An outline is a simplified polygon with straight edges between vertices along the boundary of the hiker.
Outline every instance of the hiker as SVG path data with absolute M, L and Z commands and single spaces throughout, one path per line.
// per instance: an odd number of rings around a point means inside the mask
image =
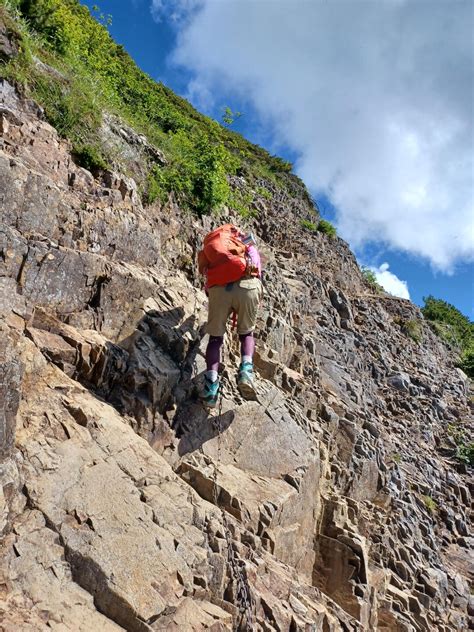
M 233 311 L 237 317 L 237 330 L 239 335 L 241 350 L 241 362 L 238 373 L 238 389 L 245 399 L 254 399 L 256 394 L 254 384 L 253 357 L 255 346 L 254 332 L 258 308 L 262 294 L 261 273 L 261 262 L 254 238 L 251 233 L 247 235 L 231 224 L 226 224 L 214 230 L 205 237 L 203 249 L 198 254 L 199 272 L 207 276 L 206 289 L 209 297 L 207 331 L 209 338 L 206 353 L 206 370 L 204 387 L 201 397 L 204 403 L 211 408 L 216 406 L 219 393 L 219 381 L 218 372 L 227 319 Z

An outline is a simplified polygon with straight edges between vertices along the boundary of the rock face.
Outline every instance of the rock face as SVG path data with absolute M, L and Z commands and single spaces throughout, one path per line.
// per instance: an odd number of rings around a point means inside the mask
M 0 210 L 0 455 L 2 528 L 0 614 L 2 630 L 130 630 L 190 630 L 459 631 L 468 629 L 473 604 L 468 585 L 473 573 L 472 538 L 468 535 L 472 482 L 466 467 L 455 460 L 449 434 L 456 424 L 472 425 L 467 378 L 453 366 L 444 348 L 423 323 L 420 344 L 405 336 L 399 322 L 423 317 L 413 304 L 390 296 L 371 296 L 345 243 L 302 231 L 297 214 L 307 202 L 280 194 L 273 184 L 273 199 L 254 197 L 260 214 L 252 223 L 266 257 L 266 293 L 259 320 L 256 365 L 259 373 L 257 402 L 243 402 L 234 383 L 239 349 L 229 330 L 225 349 L 222 405 L 218 413 L 207 414 L 195 397 L 204 366 L 206 299 L 195 277 L 195 259 L 200 240 L 211 225 L 210 219 L 196 220 L 173 206 L 142 208 L 134 181 L 112 172 L 97 178 L 73 163 L 68 146 L 43 119 L 37 106 L 20 98 L 9 83 L 1 83 Z

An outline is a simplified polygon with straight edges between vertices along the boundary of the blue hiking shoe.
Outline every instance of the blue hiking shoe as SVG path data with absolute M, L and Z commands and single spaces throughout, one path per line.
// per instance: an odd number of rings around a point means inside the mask
M 256 392 L 254 384 L 254 377 L 253 364 L 250 362 L 242 362 L 239 368 L 238 379 L 238 387 L 239 391 L 244 398 L 248 400 L 256 400 Z
M 213 382 L 206 375 L 204 383 L 204 387 L 200 397 L 204 405 L 210 408 L 215 408 L 217 404 L 219 393 L 219 379 Z

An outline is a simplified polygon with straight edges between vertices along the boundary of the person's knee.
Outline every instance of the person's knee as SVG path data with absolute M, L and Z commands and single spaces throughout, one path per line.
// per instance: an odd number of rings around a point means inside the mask
M 207 344 L 220 345 L 221 345 L 223 341 L 223 336 L 209 336 L 209 343 Z
M 239 334 L 239 338 L 240 342 L 244 342 L 248 337 L 254 337 L 254 335 L 253 331 L 242 334 Z

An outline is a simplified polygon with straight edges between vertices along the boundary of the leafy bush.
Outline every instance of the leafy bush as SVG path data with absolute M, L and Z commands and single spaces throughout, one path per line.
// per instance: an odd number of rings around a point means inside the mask
M 248 192 L 237 189 L 234 191 L 232 191 L 229 202 L 229 206 L 235 210 L 241 217 L 245 219 L 257 216 L 257 210 L 252 206 L 253 198 L 251 193 L 247 191 Z
M 336 237 L 337 233 L 335 228 L 329 221 L 322 219 L 320 219 L 317 226 L 317 231 L 327 235 L 331 238 L 332 238 Z
M 474 467 L 474 441 L 469 443 L 459 445 L 456 453 L 456 457 L 460 461 L 466 464 Z
M 368 284 L 374 292 L 379 293 L 384 291 L 383 288 L 377 281 L 375 273 L 367 267 L 362 267 L 361 270 L 363 276 Z
M 310 231 L 311 232 L 316 232 L 318 229 L 318 225 L 315 223 L 305 219 L 301 219 L 300 222 L 301 226 L 305 229 Z
M 52 48 L 61 54 L 66 54 L 73 41 L 74 37 L 72 30 L 65 28 L 65 23 L 68 17 L 69 12 L 67 7 L 68 1 L 66 0 L 65 7 L 55 0 L 21 0 L 20 5 L 20 9 L 21 13 L 28 17 L 29 22 L 34 25 L 34 29 L 50 44 Z
M 474 379 L 474 342 L 470 342 L 469 347 L 465 348 L 461 353 L 460 359 L 459 366 L 468 376 Z
M 418 343 L 422 340 L 422 330 L 420 322 L 416 320 L 409 320 L 401 318 L 397 318 L 393 321 L 400 326 L 402 333 Z
M 364 277 L 367 282 L 368 283 L 373 286 L 377 285 L 377 282 L 376 277 L 374 272 L 368 268 L 364 267 L 361 270 Z
M 459 338 L 457 334 L 455 329 L 449 324 L 443 322 L 433 321 L 428 321 L 428 323 L 431 328 L 436 334 L 439 337 L 450 347 L 455 348 L 459 348 L 460 344 Z
M 257 194 L 267 200 L 271 200 L 273 196 L 271 192 L 266 188 L 261 186 L 258 186 L 256 190 Z
M 463 424 L 459 424 L 449 423 L 447 429 L 448 435 L 452 438 L 456 445 L 456 458 L 463 463 L 474 466 L 474 442 L 468 440 L 466 430 Z
M 231 125 L 238 119 L 242 116 L 242 113 L 237 111 L 233 111 L 229 106 L 225 106 L 223 109 L 222 120 L 225 125 L 229 126 Z
M 292 163 L 281 158 L 276 156 L 271 156 L 270 168 L 273 172 L 277 172 L 282 171 L 280 172 L 290 173 L 293 167 Z
M 424 316 L 429 322 L 436 334 L 446 343 L 457 352 L 459 358 L 458 365 L 469 377 L 474 378 L 474 323 L 461 313 L 457 308 L 443 300 L 437 299 L 430 295 L 423 299 L 424 305 L 421 310 Z
M 43 106 L 47 119 L 56 129 L 61 136 L 68 138 L 76 145 L 81 145 L 94 140 L 97 145 L 99 141 L 99 131 L 102 121 L 102 116 L 91 82 L 77 75 L 73 78 L 56 74 L 41 74 L 37 72 L 33 74 L 31 82 L 33 95 Z
M 76 163 L 95 174 L 108 168 L 108 164 L 101 152 L 100 148 L 92 145 L 81 145 L 73 148 L 72 154 Z
M 162 184 L 161 167 L 157 165 L 153 165 L 147 176 L 142 198 L 143 202 L 147 204 L 153 204 L 157 199 L 164 203 L 166 200 L 166 191 Z
M 443 300 L 437 299 L 431 296 L 423 297 L 424 305 L 421 309 L 424 316 L 427 320 L 446 324 L 450 326 L 457 339 L 459 344 L 467 342 L 474 338 L 474 324 L 455 307 Z
M 226 151 L 221 142 L 209 136 L 202 134 L 191 137 L 181 129 L 169 137 L 173 151 L 172 159 L 166 168 L 153 167 L 149 177 L 147 200 L 152 202 L 159 197 L 163 203 L 172 192 L 183 206 L 187 206 L 201 215 L 216 211 L 222 204 L 231 202 L 231 192 L 227 179 L 227 173 L 235 173 L 238 162 Z

